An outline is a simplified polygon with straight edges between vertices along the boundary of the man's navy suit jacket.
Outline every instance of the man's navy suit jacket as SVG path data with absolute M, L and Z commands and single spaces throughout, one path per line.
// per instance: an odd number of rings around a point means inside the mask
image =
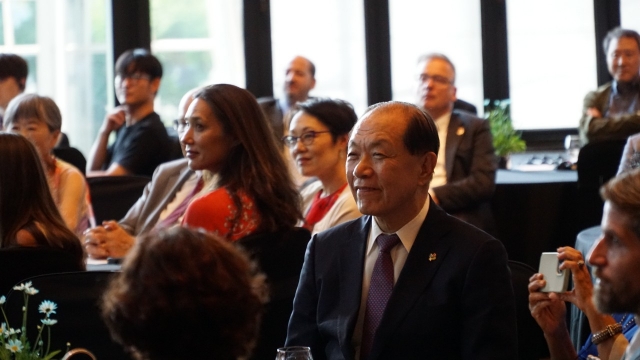
M 515 359 L 517 355 L 517 336 L 514 298 L 507 261 L 507 254 L 502 244 L 487 234 L 447 214 L 432 201 L 427 216 L 422 225 L 395 286 L 376 334 L 369 359 Z M 366 244 L 372 220 L 372 216 L 365 216 L 314 235 L 308 246 L 290 320 L 286 345 L 310 346 L 315 360 L 328 359 L 354 359 L 354 349 L 351 342 L 359 311 Z

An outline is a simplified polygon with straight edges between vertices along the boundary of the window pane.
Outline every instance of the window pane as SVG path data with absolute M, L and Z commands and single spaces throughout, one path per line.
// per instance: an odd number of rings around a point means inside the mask
M 35 1 L 26 1 L 14 1 L 12 4 L 12 18 L 14 29 L 15 44 L 32 44 L 36 43 L 36 6 Z
M 4 45 L 5 44 L 4 35 L 4 3 L 0 2 L 0 46 Z
M 244 47 L 242 21 L 242 0 L 190 0 L 186 1 L 162 0 L 150 0 L 151 11 L 152 51 L 160 60 L 163 66 L 163 77 L 155 103 L 155 109 L 167 126 L 171 125 L 171 121 L 177 117 L 179 100 L 185 93 L 193 88 L 214 83 L 227 83 L 245 87 L 244 62 Z
M 281 97 L 287 64 L 297 55 L 305 56 L 316 65 L 316 86 L 311 92 L 312 96 L 339 98 L 351 102 L 357 113 L 361 114 L 367 106 L 365 45 L 363 1 L 326 0 L 322 1 L 306 0 L 271 0 L 271 17 L 274 93 L 275 97 Z
M 620 9 L 621 25 L 623 28 L 632 29 L 636 31 L 640 31 L 640 19 L 637 14 L 640 14 L 640 2 L 636 0 L 620 0 Z
M 511 103 L 511 112 L 515 127 L 519 129 L 576 128 L 580 119 L 584 96 L 589 91 L 597 88 L 597 78 L 593 2 L 580 0 L 545 0 L 531 1 L 507 0 L 507 13 L 509 68 Z
M 389 2 L 390 18 L 392 80 L 393 99 L 415 103 L 417 99 L 418 75 L 417 60 L 421 55 L 434 52 L 441 53 L 450 58 L 456 68 L 456 78 L 457 96 L 461 99 L 473 103 L 481 115 L 483 108 L 482 47 L 480 13 L 480 1 L 456 0 L 443 1 L 437 0 L 395 0 Z M 452 19 L 455 19 L 455 26 L 452 26 Z
M 207 22 L 207 15 L 205 2 L 201 0 L 183 0 L 179 1 L 173 0 L 152 0 L 150 3 L 151 8 L 152 26 L 152 34 L 153 40 L 159 39 L 194 38 L 204 38 L 208 37 Z
M 172 120 L 176 118 L 179 101 L 186 92 L 196 87 L 203 85 L 203 70 L 207 69 L 211 69 L 212 65 L 211 57 L 209 52 L 194 52 L 159 52 L 155 54 L 163 65 L 163 75 L 159 92 L 156 98 L 156 112 L 163 115 L 162 120 L 168 126 L 172 124 Z
M 107 0 L 92 0 L 89 5 L 90 16 L 91 22 L 91 39 L 92 43 L 97 44 L 105 44 L 107 37 L 106 32 L 109 27 L 106 25 L 107 18 L 105 15 L 105 11 L 107 4 Z M 103 70 L 102 74 L 106 75 Z

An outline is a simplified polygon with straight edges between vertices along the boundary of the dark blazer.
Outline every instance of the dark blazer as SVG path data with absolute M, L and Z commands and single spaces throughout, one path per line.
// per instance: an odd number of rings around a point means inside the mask
M 185 182 L 194 172 L 188 168 L 188 161 L 185 159 L 181 159 L 162 164 L 156 168 L 151 181 L 145 188 L 142 195 L 119 222 L 122 227 L 130 233 L 135 236 L 145 233 L 154 228 L 161 213 L 166 207 L 175 197 L 176 193 L 180 190 Z
M 270 124 L 275 138 L 280 143 L 281 139 L 284 134 L 284 114 L 283 110 L 280 105 L 278 99 L 274 98 L 267 97 L 265 98 L 260 98 L 257 100 L 267 120 Z
M 494 229 L 494 222 L 490 207 L 490 202 L 495 190 L 495 181 L 497 166 L 497 159 L 495 155 L 488 121 L 477 117 L 465 112 L 456 110 L 452 112 L 447 134 L 445 156 L 445 166 L 447 178 L 447 184 L 432 189 L 442 208 L 449 213 L 481 229 L 490 232 Z
M 505 250 L 501 243 L 487 234 L 447 214 L 432 201 L 427 216 L 420 229 L 390 298 L 376 335 L 369 359 L 515 359 L 517 355 L 515 304 Z M 313 236 L 308 246 L 288 330 L 286 346 L 310 346 L 315 360 L 328 359 L 354 359 L 354 349 L 351 342 L 359 311 L 366 244 L 372 220 L 372 216 L 364 216 Z

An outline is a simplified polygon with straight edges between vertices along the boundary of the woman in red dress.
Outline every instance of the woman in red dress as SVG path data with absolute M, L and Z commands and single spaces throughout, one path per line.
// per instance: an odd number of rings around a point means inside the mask
M 273 138 L 271 129 L 254 96 L 244 89 L 228 84 L 209 85 L 196 93 L 186 115 L 187 127 L 181 138 L 191 170 L 203 170 L 210 191 L 190 203 L 183 218 L 183 225 L 207 230 L 233 241 L 254 233 L 279 231 L 292 228 L 301 217 L 299 206 L 299 197 L 280 152 L 280 148 Z

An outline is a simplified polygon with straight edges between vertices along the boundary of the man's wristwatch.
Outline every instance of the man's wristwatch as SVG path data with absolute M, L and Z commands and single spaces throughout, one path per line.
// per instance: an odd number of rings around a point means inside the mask
M 622 324 L 616 323 L 607 326 L 604 330 L 598 332 L 592 335 L 592 343 L 597 345 L 606 340 L 622 332 Z

